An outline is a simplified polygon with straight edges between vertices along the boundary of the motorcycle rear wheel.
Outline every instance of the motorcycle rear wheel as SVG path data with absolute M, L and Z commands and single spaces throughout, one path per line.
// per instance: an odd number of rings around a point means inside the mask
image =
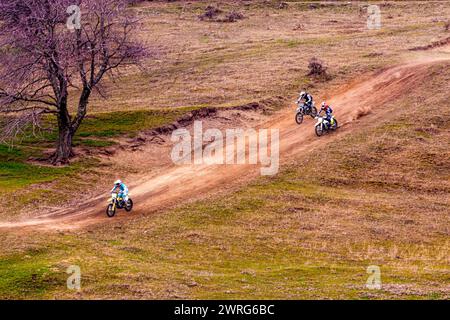
M 116 210 L 113 205 L 114 204 L 109 204 L 106 211 L 107 216 L 111 218 L 115 216 L 116 212 Z
M 316 117 L 318 112 L 316 107 L 312 107 L 310 111 L 310 115 L 313 119 L 314 118 Z

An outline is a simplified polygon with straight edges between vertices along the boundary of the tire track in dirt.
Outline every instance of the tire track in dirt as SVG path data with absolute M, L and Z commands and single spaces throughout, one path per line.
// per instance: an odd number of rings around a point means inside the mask
M 329 100 L 334 107 L 334 112 L 341 125 L 340 129 L 336 132 L 318 139 L 314 132 L 314 122 L 307 118 L 300 127 L 294 121 L 294 110 L 286 108 L 258 128 L 272 128 L 280 130 L 280 159 L 282 164 L 296 156 L 309 151 L 319 146 L 325 142 L 331 142 L 339 136 L 353 132 L 357 128 L 351 124 L 358 117 L 354 115 L 360 107 L 375 112 L 383 112 L 383 116 L 389 117 L 389 110 L 383 110 L 382 106 L 387 102 L 406 94 L 426 78 L 430 66 L 450 59 L 447 52 L 434 55 L 427 55 L 375 74 L 367 80 L 351 84 Z M 201 198 L 203 195 L 235 185 L 237 180 L 247 180 L 259 175 L 260 164 L 256 165 L 187 165 L 170 167 L 166 171 L 143 177 L 137 183 L 129 185 L 135 205 L 133 216 L 142 215 L 161 210 L 173 205 Z M 105 217 L 106 201 L 105 195 L 101 195 L 76 208 L 70 209 L 61 209 L 36 218 L 0 223 L 0 230 L 17 230 L 22 232 L 29 230 L 71 230 L 114 221 L 119 223 L 129 218 L 128 214 L 123 213 L 112 219 Z

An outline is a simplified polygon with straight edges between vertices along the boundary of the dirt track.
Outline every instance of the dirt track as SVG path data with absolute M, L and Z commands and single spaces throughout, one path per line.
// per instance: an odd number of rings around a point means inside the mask
M 265 128 L 276 128 L 280 130 L 280 164 L 301 153 L 310 150 L 326 141 L 331 141 L 337 137 L 351 132 L 358 127 L 351 124 L 356 120 L 356 114 L 359 110 L 365 112 L 371 111 L 384 117 L 389 117 L 390 112 L 381 108 L 386 102 L 402 95 L 408 94 L 409 90 L 426 77 L 429 65 L 450 59 L 447 47 L 435 52 L 429 51 L 421 57 L 373 75 L 367 80 L 352 83 L 336 93 L 330 101 L 334 108 L 335 114 L 341 125 L 338 132 L 325 136 L 319 139 L 315 136 L 313 128 L 315 122 L 307 118 L 300 127 L 295 123 L 293 109 L 285 109 L 260 127 Z M 199 195 L 204 195 L 234 184 L 239 179 L 246 179 L 259 175 L 260 165 L 193 165 L 173 166 L 161 173 L 142 177 L 137 184 L 129 185 L 135 205 L 133 216 L 141 215 L 164 208 L 168 206 L 199 198 Z M 96 224 L 129 219 L 124 212 L 112 219 L 107 218 L 105 214 L 106 202 L 105 196 L 101 195 L 75 209 L 63 209 L 35 218 L 12 222 L 0 223 L 0 229 L 7 230 L 49 230 L 74 229 Z

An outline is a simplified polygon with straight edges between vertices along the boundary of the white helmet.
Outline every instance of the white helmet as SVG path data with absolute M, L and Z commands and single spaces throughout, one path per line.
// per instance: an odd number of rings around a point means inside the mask
M 300 94 L 301 97 L 305 96 L 306 94 L 305 90 L 304 92 L 303 90 Z
M 122 182 L 119 178 L 119 180 L 116 180 L 114 183 L 114 185 L 118 185 L 122 184 Z

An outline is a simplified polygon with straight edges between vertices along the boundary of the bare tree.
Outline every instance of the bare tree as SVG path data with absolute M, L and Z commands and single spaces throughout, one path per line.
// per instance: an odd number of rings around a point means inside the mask
M 100 91 L 100 82 L 108 75 L 113 76 L 113 72 L 122 67 L 137 64 L 148 55 L 144 46 L 133 38 L 133 32 L 138 20 L 132 18 L 127 12 L 127 1 L 123 0 L 0 0 L 0 112 L 7 114 L 3 134 L 14 135 L 25 125 L 36 125 L 41 115 L 48 114 L 56 116 L 58 135 L 55 152 L 50 159 L 53 164 L 66 164 L 73 155 L 72 141 L 75 134 L 86 115 L 90 96 L 94 90 Z M 69 108 L 69 97 L 73 94 L 77 94 L 75 107 Z M 71 115 L 70 109 L 77 110 Z

